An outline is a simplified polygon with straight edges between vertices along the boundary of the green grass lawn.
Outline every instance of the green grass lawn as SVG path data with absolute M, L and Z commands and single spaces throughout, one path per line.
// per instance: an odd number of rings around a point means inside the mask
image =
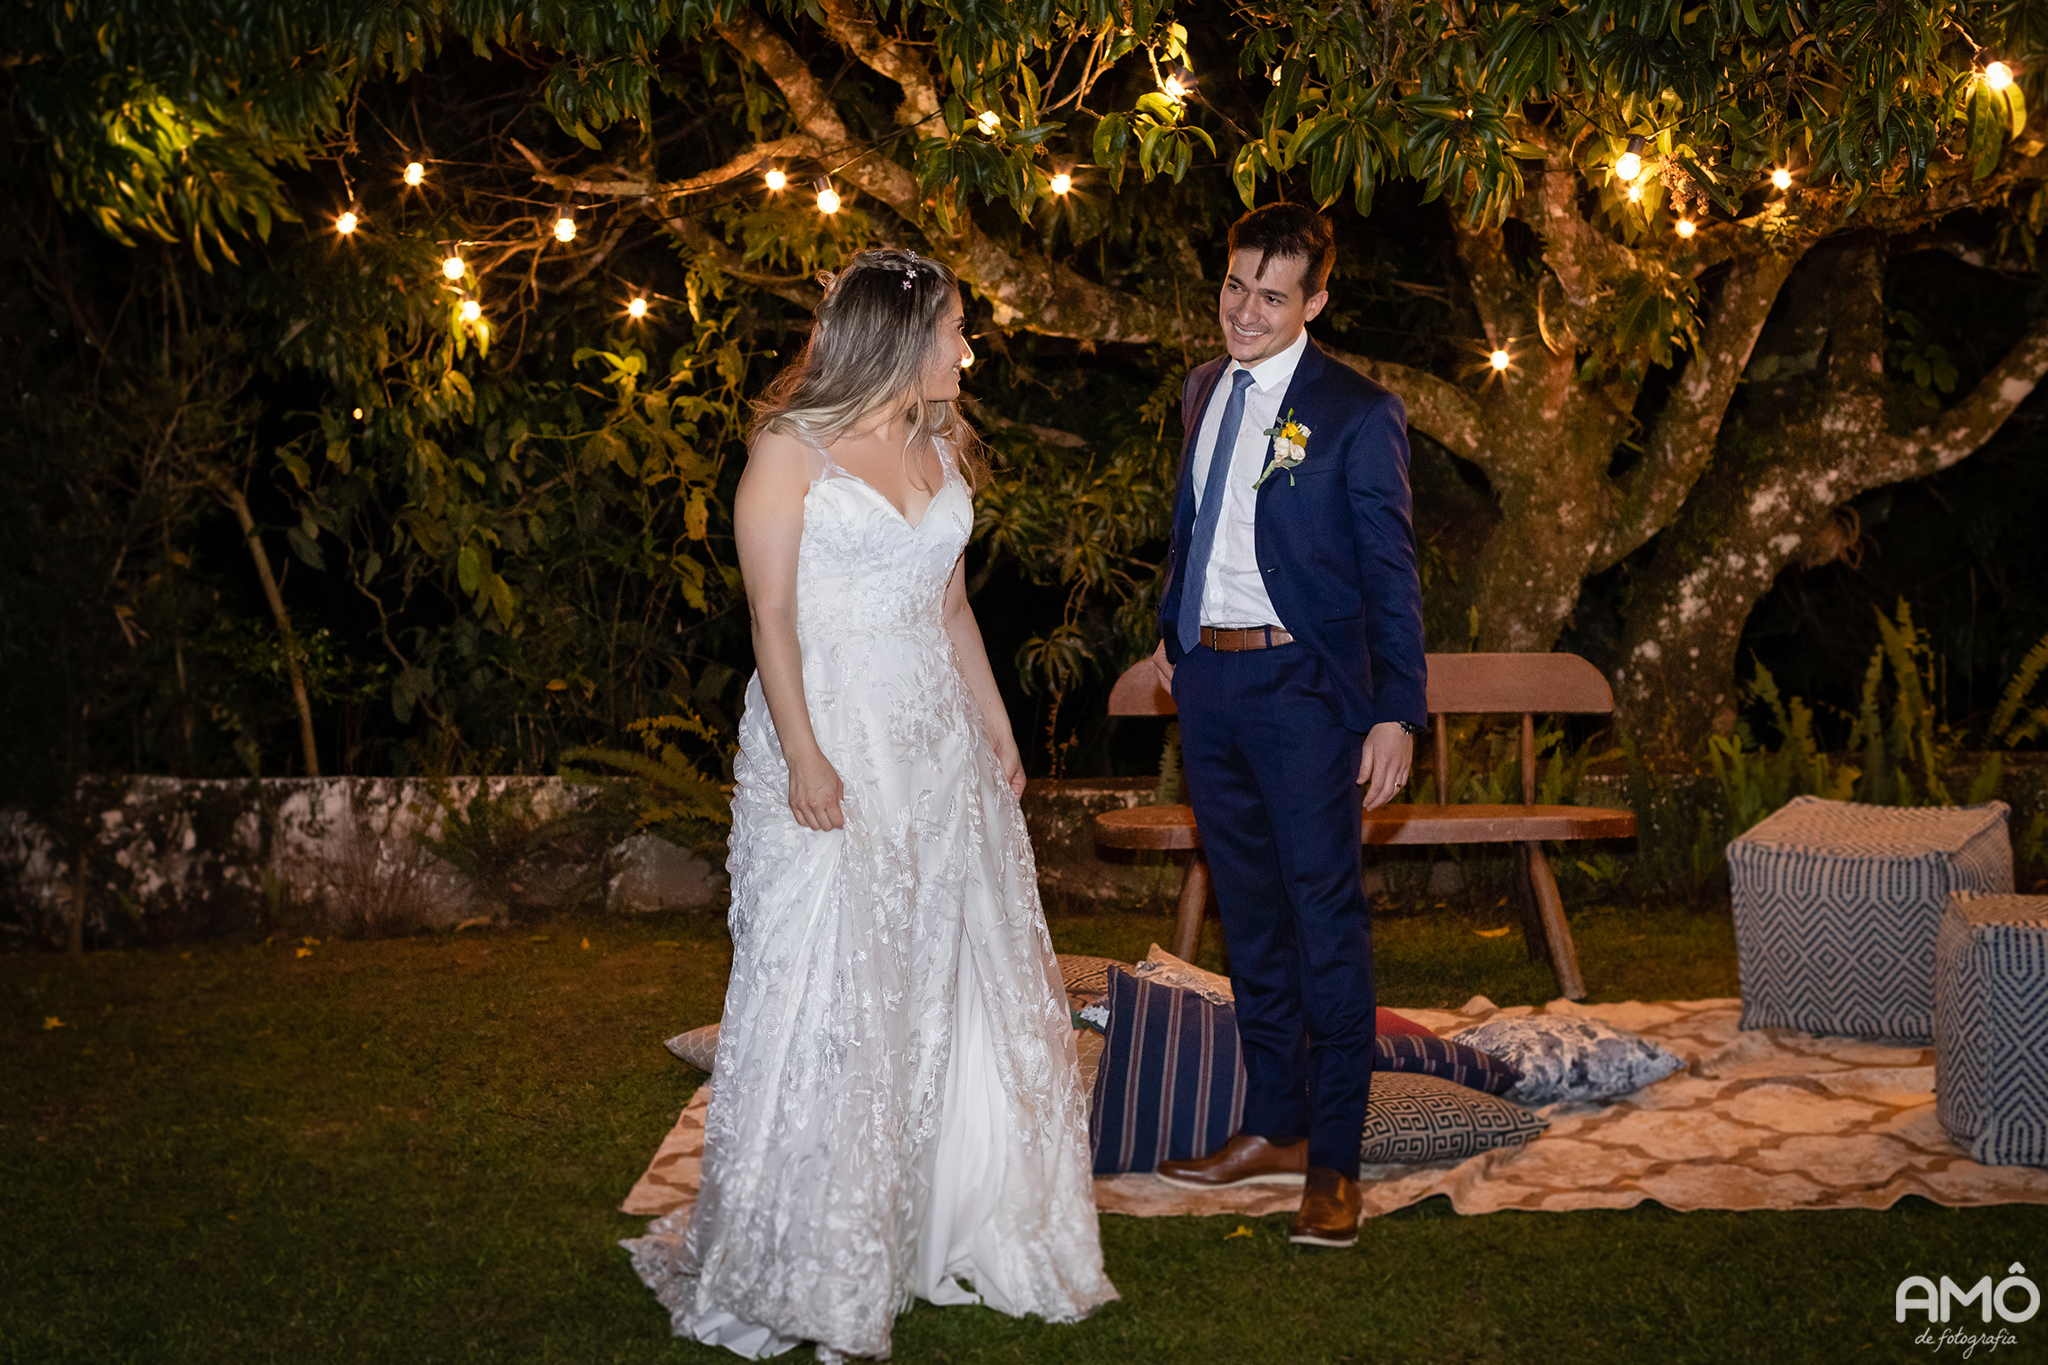
M 717 1017 L 730 948 L 715 917 L 623 920 L 566 916 L 540 928 L 374 942 L 322 942 L 301 958 L 297 942 L 93 955 L 82 965 L 49 955 L 0 955 L 0 1362 L 687 1361 L 732 1359 L 670 1338 L 666 1317 L 613 1243 L 644 1225 L 613 1211 L 703 1075 L 671 1059 L 659 1040 Z M 1887 1213 L 1675 1214 L 1662 1210 L 1459 1217 L 1442 1198 L 1368 1224 L 1354 1253 L 1304 1253 L 1285 1242 L 1286 1220 L 1187 1219 L 1103 1218 L 1108 1267 L 1125 1298 L 1078 1327 L 1015 1322 L 985 1310 L 919 1306 L 898 1324 L 899 1361 L 1830 1361 L 1907 1359 L 1918 1328 L 1893 1323 L 1892 1292 L 1904 1274 L 1975 1276 L 2020 1259 L 2042 1279 L 2048 1210 L 2014 1207 L 1956 1211 L 1911 1201 Z M 1620 907 L 1582 909 L 1573 922 L 1596 999 L 1734 995 L 1733 934 L 1725 913 Z M 1527 962 L 1518 933 L 1482 938 L 1487 919 L 1427 910 L 1382 914 L 1376 933 L 1384 1004 L 1440 1007 L 1482 993 L 1505 1005 L 1549 996 L 1549 976 Z M 1106 913 L 1055 919 L 1061 949 L 1134 958 L 1171 931 L 1163 917 Z M 1981 1360 L 2039 1359 L 2033 1324 L 2010 1329 L 2022 1342 Z M 1212 926 L 1201 957 L 1218 966 Z

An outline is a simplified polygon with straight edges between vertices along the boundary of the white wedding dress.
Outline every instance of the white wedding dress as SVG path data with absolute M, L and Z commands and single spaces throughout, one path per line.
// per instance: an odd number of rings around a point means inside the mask
M 627 1243 L 637 1271 L 670 1310 L 676 1333 L 760 1359 L 814 1341 L 819 1358 L 889 1355 L 893 1320 L 917 1296 L 939 1304 L 982 1302 L 1005 1313 L 1074 1321 L 1118 1296 L 1103 1272 L 1071 1019 L 1042 914 L 1026 828 L 942 623 L 944 591 L 973 524 L 971 494 L 949 460 L 946 481 L 914 527 L 873 488 L 818 454 L 806 501 L 798 569 L 798 623 L 806 698 L 818 741 L 844 782 L 844 829 L 821 833 L 798 826 L 787 805 L 789 778 L 757 676 L 748 687 L 740 735 L 730 859 L 734 960 L 715 1060 L 701 1187 L 694 1211 L 654 1222 L 647 1237 Z

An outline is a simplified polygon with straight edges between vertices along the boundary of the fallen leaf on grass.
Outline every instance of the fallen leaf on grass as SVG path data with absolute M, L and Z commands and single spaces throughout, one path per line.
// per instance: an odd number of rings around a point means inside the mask
M 295 953 L 296 958 L 303 959 L 313 955 L 311 947 L 300 946 Z
M 678 948 L 683 945 L 678 941 L 668 940 L 657 940 L 651 945 L 657 947 Z
M 318 946 L 320 942 L 319 938 L 305 937 L 301 939 L 302 946 L 311 947 Z
M 1241 1237 L 1254 1237 L 1253 1230 L 1241 1223 L 1235 1230 L 1227 1234 L 1225 1240 Z
M 543 935 L 530 936 L 529 942 L 536 943 L 544 943 L 550 941 L 549 936 Z
M 47 1031 L 69 1026 L 57 1016 L 46 1016 L 43 1023 L 43 1029 Z
M 587 937 L 581 940 L 581 948 L 586 951 L 590 949 L 591 945 Z
M 1497 929 L 1487 930 L 1474 930 L 1478 936 L 1486 938 L 1494 938 L 1506 935 L 1510 931 L 1510 927 L 1502 927 Z
M 476 916 L 464 920 L 455 926 L 455 931 L 460 932 L 471 928 L 484 927 L 489 927 L 493 922 L 490 916 Z

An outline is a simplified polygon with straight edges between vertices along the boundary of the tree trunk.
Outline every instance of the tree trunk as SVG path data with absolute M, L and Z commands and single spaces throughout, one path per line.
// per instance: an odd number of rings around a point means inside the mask
M 1714 465 L 1659 541 L 1652 561 L 1635 586 L 1614 676 L 1617 710 L 1636 734 L 1673 750 L 1690 750 L 1735 701 L 1739 643 L 1749 614 L 1790 562 L 1819 565 L 1842 554 L 1855 538 L 1840 510 L 1862 492 L 1944 469 L 1981 447 L 2048 369 L 2048 318 L 2034 325 L 1966 398 L 1916 430 L 1897 430 L 1884 374 L 1883 237 L 1863 232 L 1818 247 L 1787 289 L 1787 310 L 1761 346 L 1772 359 L 1772 382 L 1755 383 L 1745 416 L 1729 427 Z
M 211 481 L 217 493 L 233 511 L 241 528 L 257 574 L 283 642 L 287 669 L 299 718 L 304 761 L 307 776 L 320 776 L 314 723 L 302 667 L 302 654 L 276 579 L 244 494 L 225 479 L 215 475 Z

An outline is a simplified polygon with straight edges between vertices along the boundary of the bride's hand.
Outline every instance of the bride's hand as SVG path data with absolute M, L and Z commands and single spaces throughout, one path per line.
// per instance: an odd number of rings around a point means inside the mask
M 820 752 L 789 764 L 789 806 L 797 822 L 805 828 L 821 831 L 841 829 L 844 824 L 842 808 L 843 783 L 829 760 Z
M 1020 751 L 1013 737 L 1006 736 L 996 741 L 995 750 L 1000 763 L 1004 781 L 1009 785 L 1014 795 L 1021 797 L 1027 783 Z

